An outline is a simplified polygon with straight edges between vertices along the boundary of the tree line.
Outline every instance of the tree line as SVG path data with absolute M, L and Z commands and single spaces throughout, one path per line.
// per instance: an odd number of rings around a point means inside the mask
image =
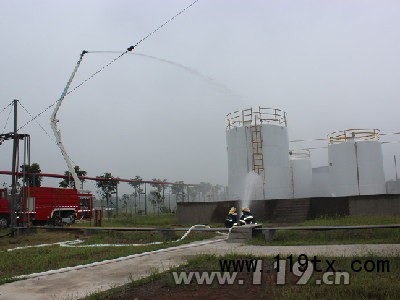
M 201 182 L 197 185 L 190 186 L 186 186 L 183 181 L 178 181 L 171 185 L 165 183 L 167 179 L 152 178 L 153 183 L 149 184 L 151 188 L 147 193 L 148 199 L 153 208 L 154 213 L 167 212 L 171 209 L 166 207 L 164 205 L 167 190 L 176 197 L 177 202 L 183 202 L 195 199 L 206 201 L 211 197 L 210 192 L 214 192 L 218 193 L 224 186 L 218 185 L 213 186 L 208 182 Z M 96 186 L 98 189 L 98 193 L 101 198 L 106 200 L 106 207 L 115 206 L 115 203 L 112 203 L 112 195 L 116 194 L 119 182 L 119 178 L 114 176 L 108 171 L 103 174 L 95 177 L 102 180 L 96 180 Z M 20 166 L 21 173 L 30 173 L 18 176 L 22 181 L 25 186 L 34 187 L 40 187 L 42 183 L 41 169 L 39 163 L 33 163 L 30 165 L 24 165 Z M 137 175 L 128 184 L 133 188 L 133 192 L 129 195 L 125 194 L 121 196 L 122 204 L 127 207 L 131 195 L 136 203 L 137 198 L 141 195 L 145 194 L 143 179 Z M 59 182 L 59 187 L 68 188 L 77 188 L 70 172 L 64 171 L 65 178 Z M 86 176 L 87 172 L 76 165 L 74 169 L 78 176 Z M 80 177 L 81 185 L 79 188 L 83 189 L 83 184 L 86 180 Z

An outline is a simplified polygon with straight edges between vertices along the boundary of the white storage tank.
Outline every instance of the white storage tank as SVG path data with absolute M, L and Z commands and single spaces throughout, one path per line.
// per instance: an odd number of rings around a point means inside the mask
M 382 150 L 380 142 L 368 141 L 357 142 L 357 155 L 359 172 L 360 176 L 359 178 L 360 195 L 386 194 L 386 185 L 384 173 L 383 161 L 383 157 Z
M 255 109 L 251 108 L 228 114 L 226 118 L 227 134 L 226 132 L 228 159 L 228 174 L 229 196 L 232 199 L 243 199 L 244 193 L 245 180 L 246 176 L 249 172 L 254 171 L 262 177 L 264 194 L 262 199 L 286 199 L 292 197 L 291 178 L 289 159 L 289 145 L 287 128 L 286 113 L 278 109 L 266 108 L 259 107 Z
M 379 141 L 379 130 L 375 129 L 370 130 L 362 129 L 349 129 L 347 130 L 334 132 L 329 135 L 328 155 L 332 182 L 335 196 L 367 195 L 380 194 L 385 194 L 386 190 L 383 166 L 383 161 L 381 145 Z
M 245 188 L 245 181 L 244 179 L 251 170 L 252 158 L 251 139 L 248 127 L 234 127 L 227 131 L 226 134 L 228 154 L 228 187 L 229 199 L 235 200 L 239 200 L 243 199 Z
M 330 167 L 328 166 L 322 166 L 318 167 L 312 168 L 312 197 L 330 197 L 334 196 L 333 191 L 333 187 L 331 178 L 330 173 Z
M 312 196 L 312 170 L 310 156 L 310 152 L 306 150 L 292 150 L 289 152 L 290 156 L 290 161 L 292 184 L 293 198 L 308 198 Z

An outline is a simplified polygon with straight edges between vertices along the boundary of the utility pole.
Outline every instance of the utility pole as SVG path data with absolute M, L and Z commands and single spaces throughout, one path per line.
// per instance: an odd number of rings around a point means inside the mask
M 147 184 L 145 182 L 145 215 L 147 215 L 147 189 L 146 188 Z
M 118 182 L 116 185 L 116 216 L 118 216 L 119 212 L 118 193 Z
M 396 155 L 394 155 L 394 161 L 395 171 L 396 177 L 396 181 L 397 183 L 398 179 L 397 164 Z
M 10 218 L 11 224 L 12 236 L 14 236 L 14 231 L 17 224 L 16 223 L 16 201 L 17 203 L 16 194 L 16 188 L 17 176 L 16 174 L 18 170 L 17 162 L 18 148 L 19 141 L 17 131 L 18 131 L 17 124 L 17 108 L 18 100 L 14 99 L 13 101 L 14 111 L 14 127 L 13 144 L 12 167 L 12 176 L 11 199 L 11 214 Z

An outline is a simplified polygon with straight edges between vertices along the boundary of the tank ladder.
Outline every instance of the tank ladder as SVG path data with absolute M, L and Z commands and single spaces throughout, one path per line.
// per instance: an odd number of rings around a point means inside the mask
M 254 171 L 261 176 L 264 176 L 264 167 L 262 143 L 261 124 L 258 124 L 258 116 L 257 114 L 253 115 L 255 116 L 254 122 L 250 128 L 251 132 L 252 143 L 253 153 L 253 171 Z
M 254 112 L 251 108 L 242 111 L 242 116 L 243 126 L 250 128 L 251 135 L 252 149 L 252 170 L 259 175 L 264 177 L 264 167 L 262 143 L 261 124 L 260 112 Z

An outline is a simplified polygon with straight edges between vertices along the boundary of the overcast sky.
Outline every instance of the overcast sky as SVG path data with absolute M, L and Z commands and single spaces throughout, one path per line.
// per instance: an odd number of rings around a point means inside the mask
M 171 181 L 227 183 L 227 160 L 224 118 L 227 113 L 252 106 L 276 107 L 287 111 L 290 140 L 320 138 L 335 130 L 351 128 L 379 128 L 383 133 L 400 132 L 399 120 L 400 100 L 400 1 L 334 1 L 200 0 L 188 10 L 139 45 L 134 51 L 158 59 L 130 54 L 124 56 L 66 98 L 58 115 L 64 143 L 72 159 L 92 177 L 109 172 L 124 179 L 139 175 L 146 179 L 165 178 Z M 14 99 L 19 99 L 33 116 L 58 99 L 82 51 L 125 50 L 192 2 L 182 0 L 42 1 L 0 1 L 0 89 L 1 109 Z M 57 145 L 33 122 L 20 131 L 31 135 L 32 161 L 40 164 L 43 172 L 62 173 L 67 169 Z M 116 57 L 117 53 L 87 53 L 72 85 L 76 85 Z M 400 143 L 383 145 L 386 179 L 394 178 L 393 154 L 400 155 Z M 0 147 L 0 170 L 11 169 L 11 141 Z M 312 166 L 327 165 L 327 149 L 312 150 Z M 51 109 L 37 119 L 54 140 L 49 122 Z M 11 118 L 5 129 L 7 110 L 0 115 L 0 131 L 12 131 Z M 327 146 L 324 142 L 290 144 L 292 148 Z M 19 125 L 23 124 L 31 118 L 20 108 Z M 1 183 L 9 179 L 5 176 L 0 176 Z M 399 141 L 399 135 L 389 139 Z M 58 180 L 53 180 L 48 183 L 56 185 Z

